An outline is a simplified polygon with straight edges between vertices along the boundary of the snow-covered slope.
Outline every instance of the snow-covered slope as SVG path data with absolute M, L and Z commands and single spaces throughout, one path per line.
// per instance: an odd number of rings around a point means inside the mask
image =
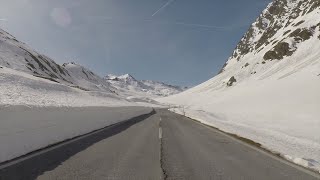
M 71 63 L 65 63 L 62 65 L 67 71 L 68 69 L 69 74 L 73 77 L 75 84 L 79 85 L 80 87 L 85 89 L 88 90 L 114 92 L 111 90 L 112 88 L 108 82 L 107 82 L 102 78 L 86 68 L 80 65 L 73 62 L 69 62 Z
M 107 75 L 105 78 L 107 82 L 108 82 L 119 91 L 132 96 L 136 95 L 140 95 L 152 98 L 157 97 L 163 96 L 167 96 L 179 93 L 185 90 L 187 88 L 184 88 L 176 86 L 169 85 L 161 82 L 152 81 L 148 80 L 137 80 L 132 76 L 130 74 L 126 74 L 124 75 L 119 76 L 111 75 Z
M 260 143 L 267 148 L 280 153 L 288 159 L 307 167 L 320 171 L 320 65 L 320 0 L 275 0 L 268 6 L 251 26 L 248 31 L 241 40 L 221 71 L 217 76 L 198 86 L 174 96 L 160 99 L 160 101 L 178 105 L 182 107 L 175 110 L 206 123 L 250 139 Z
M 114 93 L 103 91 L 87 91 L 83 90 L 59 83 L 54 82 L 43 78 L 36 77 L 27 73 L 19 71 L 4 67 L 0 68 L 0 107 L 3 105 L 20 105 L 43 106 L 75 106 L 79 107 L 86 106 L 135 106 L 139 105 L 122 98 Z
M 320 36 L 320 14 L 319 10 L 320 0 L 276 0 L 268 5 L 268 6 L 251 26 L 240 42 L 237 46 L 232 55 L 226 63 L 219 76 L 215 77 L 215 88 L 224 88 L 229 83 L 229 85 L 238 83 L 244 80 L 252 79 L 257 80 L 265 79 L 273 77 L 278 78 L 282 77 L 300 70 L 318 60 L 312 56 L 318 55 L 316 45 L 319 44 Z M 312 59 L 311 61 L 308 57 Z
M 67 63 L 62 66 L 59 65 L 49 58 L 44 55 L 38 53 L 30 48 L 25 44 L 19 41 L 8 33 L 0 29 L 0 66 L 5 67 L 29 74 L 38 77 L 43 78 L 48 80 L 84 90 L 90 90 L 112 92 L 109 88 L 109 84 L 101 78 L 85 68 L 81 66 L 74 63 Z
M 59 65 L 49 58 L 45 56 L 38 53 L 30 48 L 25 44 L 19 41 L 14 37 L 8 33 L 0 29 L 0 66 L 9 68 L 27 73 L 35 76 L 44 78 L 56 82 L 61 82 L 67 84 L 72 84 L 72 78 L 66 69 Z
M 131 103 L 112 92 L 110 85 L 102 78 L 101 78 L 90 71 L 76 64 L 68 63 L 61 66 L 56 63 L 51 59 L 43 55 L 38 53 L 8 33 L 0 29 L 0 104 L 19 105 L 21 104 L 43 106 L 96 106 L 103 105 L 107 106 L 128 105 Z

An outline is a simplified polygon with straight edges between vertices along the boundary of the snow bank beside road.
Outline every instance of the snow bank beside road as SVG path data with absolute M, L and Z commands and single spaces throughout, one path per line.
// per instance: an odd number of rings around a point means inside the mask
M 150 113 L 153 108 L 137 107 L 58 107 L 42 107 L 30 108 L 23 106 L 0 107 L 0 162 L 3 162 L 55 143 L 81 135 L 112 124 L 126 120 L 144 114 Z
M 316 170 L 320 172 L 320 80 L 316 73 L 319 71 L 319 62 L 283 79 L 269 79 L 257 81 L 251 81 L 243 82 L 234 87 L 221 90 L 211 90 L 210 81 L 196 88 L 177 95 L 159 100 L 160 101 L 177 105 L 185 108 L 175 110 L 181 114 L 185 113 L 188 117 L 199 120 L 204 123 L 218 128 L 224 131 L 235 134 L 250 139 L 259 143 L 271 150 L 280 153 L 292 161 Z
M 301 137 L 301 134 L 293 135 L 287 132 L 281 132 L 280 130 L 276 130 L 277 128 L 275 124 L 274 128 L 267 127 L 271 125 L 263 124 L 258 121 L 255 123 L 251 121 L 245 122 L 240 122 L 235 119 L 223 118 L 222 114 L 217 114 L 210 112 L 205 111 L 179 107 L 181 108 L 174 108 L 170 109 L 171 111 L 191 118 L 199 121 L 204 124 L 214 127 L 218 128 L 223 131 L 241 136 L 255 141 L 261 144 L 265 148 L 274 152 L 279 153 L 286 159 L 302 166 L 310 168 L 320 172 L 320 163 L 319 159 L 320 145 L 317 141 L 310 140 L 305 137 Z M 293 131 L 299 130 L 299 124 L 296 123 L 293 125 L 289 125 L 285 127 Z M 312 129 L 316 130 L 316 131 L 312 131 L 309 133 L 313 133 L 315 138 L 320 134 L 317 131 L 316 126 Z M 287 155 L 288 154 L 294 155 L 294 157 Z M 308 127 L 309 126 L 304 126 L 307 130 Z M 303 126 L 303 121 L 300 125 Z
M 49 106 L 109 106 L 137 106 L 137 104 L 126 100 L 121 98 L 114 93 L 95 91 L 86 91 L 82 90 L 58 83 L 45 79 L 36 77 L 23 72 L 18 71 L 8 68 L 3 67 L 0 71 L 0 104 L 13 105 Z
M 127 97 L 122 95 L 116 94 L 119 92 L 97 91 L 86 91 L 75 87 L 71 87 L 66 85 L 41 78 L 19 71 L 4 67 L 0 69 L 0 105 L 11 105 L 15 106 L 18 105 L 35 106 L 44 107 L 42 106 L 75 107 L 100 106 L 114 107 L 125 106 L 137 106 L 158 107 L 162 106 L 159 103 L 149 98 L 142 94 L 135 96 L 131 96 Z
M 136 100 L 125 99 L 112 92 L 104 91 L 86 91 L 76 87 L 70 87 L 73 85 L 68 85 L 55 82 L 52 80 L 36 77 L 27 73 L 4 67 L 0 68 L 0 162 L 6 161 L 24 154 L 73 137 L 134 117 L 151 112 L 152 108 L 138 107 L 136 106 L 160 106 L 145 102 L 135 102 Z

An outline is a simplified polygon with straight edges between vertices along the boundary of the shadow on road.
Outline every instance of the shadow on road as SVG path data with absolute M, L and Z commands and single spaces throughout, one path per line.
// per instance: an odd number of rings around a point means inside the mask
M 75 141 L 61 146 L 53 149 L 49 151 L 25 160 L 2 169 L 0 169 L 0 180 L 31 180 L 35 179 L 39 176 L 43 174 L 44 172 L 53 170 L 60 165 L 65 161 L 74 155 L 86 149 L 96 143 L 102 140 L 110 137 L 122 132 L 127 129 L 133 125 L 142 121 L 146 119 L 156 113 L 154 110 L 151 113 L 139 116 L 117 124 L 110 126 L 94 131 L 95 133 L 91 132 L 87 134 L 74 138 L 75 139 L 82 137 L 81 139 Z M 38 153 L 43 150 L 39 150 L 26 155 L 23 157 L 31 156 Z M 51 146 L 52 147 L 62 144 L 66 142 L 62 142 Z M 84 138 L 86 135 L 90 135 Z

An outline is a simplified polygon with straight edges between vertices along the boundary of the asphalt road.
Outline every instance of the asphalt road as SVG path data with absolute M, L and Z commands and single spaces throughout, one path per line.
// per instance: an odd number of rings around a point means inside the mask
M 25 180 L 32 179 L 64 179 L 68 180 L 95 179 L 101 180 L 106 179 L 135 179 L 139 180 L 148 179 L 194 179 L 198 180 L 205 179 L 263 179 L 274 180 L 299 179 L 303 180 L 320 179 L 312 173 L 279 159 L 274 156 L 243 143 L 214 129 L 165 110 L 157 110 L 157 113 L 141 116 L 82 137 L 32 154 L 8 165 L 0 166 L 0 180 L 21 179 Z

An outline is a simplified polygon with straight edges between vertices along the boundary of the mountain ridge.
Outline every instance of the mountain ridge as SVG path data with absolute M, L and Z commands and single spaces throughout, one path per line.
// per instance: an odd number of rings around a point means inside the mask
M 138 92 L 140 97 L 146 96 L 151 97 L 166 96 L 181 92 L 184 89 L 177 86 L 169 85 L 152 81 L 137 81 L 132 75 L 128 74 L 120 76 L 113 76 L 114 80 L 118 79 L 124 82 L 118 87 L 112 80 L 105 77 L 101 77 L 82 65 L 73 62 L 65 63 L 61 65 L 57 64 L 55 61 L 48 57 L 35 51 L 24 43 L 20 42 L 13 36 L 0 28 L 0 67 L 5 67 L 26 73 L 34 76 L 40 78 L 52 81 L 53 82 L 58 83 L 85 91 L 98 91 L 120 95 L 122 91 L 127 91 L 122 95 L 124 99 L 129 96 L 134 95 Z M 121 92 L 116 92 L 119 88 Z M 135 90 L 131 94 L 130 90 Z
M 105 76 L 105 80 L 109 82 L 112 86 L 122 90 L 123 91 L 127 91 L 132 90 L 138 93 L 146 93 L 150 95 L 161 96 L 168 96 L 179 93 L 185 90 L 187 88 L 184 88 L 177 86 L 170 85 L 162 82 L 160 82 L 149 80 L 138 80 L 131 75 L 129 74 L 126 74 L 118 76 L 114 75 L 109 75 Z

